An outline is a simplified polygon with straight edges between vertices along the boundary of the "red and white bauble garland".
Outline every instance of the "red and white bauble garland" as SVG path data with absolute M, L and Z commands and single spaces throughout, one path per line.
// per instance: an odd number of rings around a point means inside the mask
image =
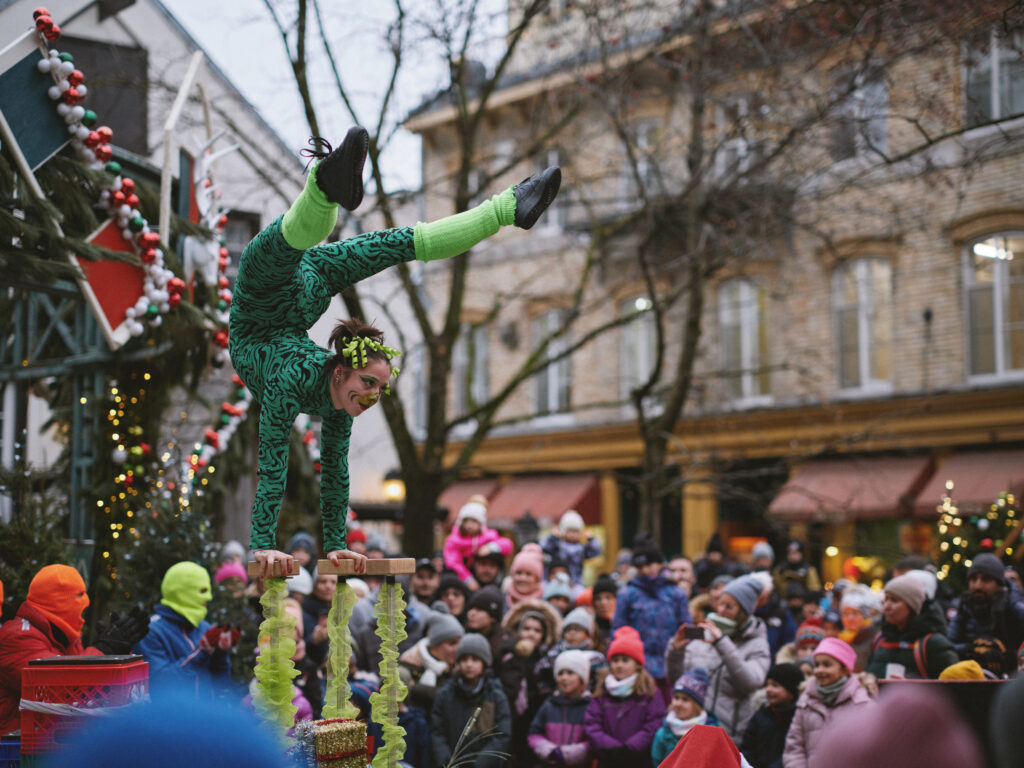
M 48 89 L 49 98 L 55 102 L 58 115 L 66 122 L 75 152 L 94 169 L 104 169 L 115 176 L 109 187 L 101 192 L 100 198 L 118 224 L 123 238 L 132 245 L 142 262 L 145 273 L 143 294 L 134 305 L 126 310 L 125 317 L 131 336 L 141 336 L 145 330 L 144 322 L 155 328 L 162 323 L 162 315 L 180 304 L 185 283 L 164 266 L 164 254 L 160 246 L 160 236 L 151 230 L 147 220 L 141 215 L 134 180 L 121 175 L 121 165 L 113 160 L 112 140 L 114 132 L 107 126 L 94 127 L 98 121 L 95 112 L 80 105 L 88 93 L 82 72 L 76 69 L 71 55 L 49 48 L 49 44 L 59 39 L 61 33 L 47 9 L 40 7 L 33 12 L 41 51 L 44 55 L 37 63 L 39 72 L 51 74 L 55 84 Z

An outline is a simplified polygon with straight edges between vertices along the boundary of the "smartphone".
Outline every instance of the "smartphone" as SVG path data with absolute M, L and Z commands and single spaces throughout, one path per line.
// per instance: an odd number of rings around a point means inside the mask
M 703 640 L 705 631 L 703 628 L 695 626 L 686 626 L 684 629 L 684 638 L 692 640 Z

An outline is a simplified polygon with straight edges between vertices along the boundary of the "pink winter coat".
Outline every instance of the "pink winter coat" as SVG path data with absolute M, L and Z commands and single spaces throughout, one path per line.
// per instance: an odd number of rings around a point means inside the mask
M 489 544 L 495 545 L 502 555 L 507 557 L 511 554 L 513 546 L 511 540 L 501 536 L 496 530 L 483 526 L 481 533 L 473 537 L 463 536 L 457 523 L 445 541 L 443 552 L 445 566 L 456 573 L 460 580 L 467 581 L 472 575 L 469 569 L 473 564 L 477 551 L 483 546 Z
M 819 696 L 816 684 L 811 680 L 798 700 L 795 713 L 786 738 L 783 760 L 783 768 L 815 768 L 829 766 L 831 757 L 827 741 L 823 736 L 827 726 L 834 720 L 865 707 L 874 705 L 874 701 L 856 675 L 851 675 L 837 697 L 833 707 L 826 706 Z

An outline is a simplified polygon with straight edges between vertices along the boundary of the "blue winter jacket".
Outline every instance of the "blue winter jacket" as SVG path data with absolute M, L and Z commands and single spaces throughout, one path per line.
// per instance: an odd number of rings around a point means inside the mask
M 599 541 L 593 537 L 588 538 L 586 542 L 569 542 L 552 533 L 544 537 L 540 542 L 540 546 L 544 553 L 554 560 L 561 560 L 567 565 L 571 583 L 575 585 L 581 585 L 583 577 L 583 568 L 585 560 L 599 556 L 601 552 L 601 546 Z M 547 567 L 545 567 L 545 576 L 547 576 Z
M 214 698 L 231 687 L 229 654 L 219 651 L 210 654 L 200 649 L 200 639 L 212 625 L 204 619 L 195 627 L 183 616 L 165 605 L 158 603 L 152 616 L 148 633 L 134 648 L 134 652 L 142 655 L 148 663 L 151 696 L 157 697 L 171 689 L 193 691 L 198 698 Z
M 619 594 L 612 624 L 613 631 L 627 625 L 637 629 L 643 640 L 647 671 L 656 679 L 664 679 L 666 675 L 665 653 L 668 643 L 680 625 L 691 622 L 687 596 L 681 588 L 660 575 L 652 579 L 644 576 L 634 577 Z

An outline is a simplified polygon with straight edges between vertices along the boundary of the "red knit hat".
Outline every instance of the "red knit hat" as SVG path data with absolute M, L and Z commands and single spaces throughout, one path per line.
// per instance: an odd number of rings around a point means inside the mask
M 347 542 L 350 543 L 361 542 L 365 544 L 367 541 L 366 533 L 360 528 L 352 528 L 347 531 Z
M 84 622 L 81 614 L 89 605 L 89 599 L 83 579 L 77 570 L 67 565 L 56 564 L 45 566 L 35 575 L 30 583 L 26 601 L 42 613 L 67 636 L 69 640 L 80 638 Z
M 607 656 L 609 660 L 614 656 L 619 654 L 628 656 L 636 660 L 642 667 L 645 663 L 645 657 L 642 639 L 637 630 L 630 626 L 624 626 L 616 630 L 612 641 L 608 649 Z

